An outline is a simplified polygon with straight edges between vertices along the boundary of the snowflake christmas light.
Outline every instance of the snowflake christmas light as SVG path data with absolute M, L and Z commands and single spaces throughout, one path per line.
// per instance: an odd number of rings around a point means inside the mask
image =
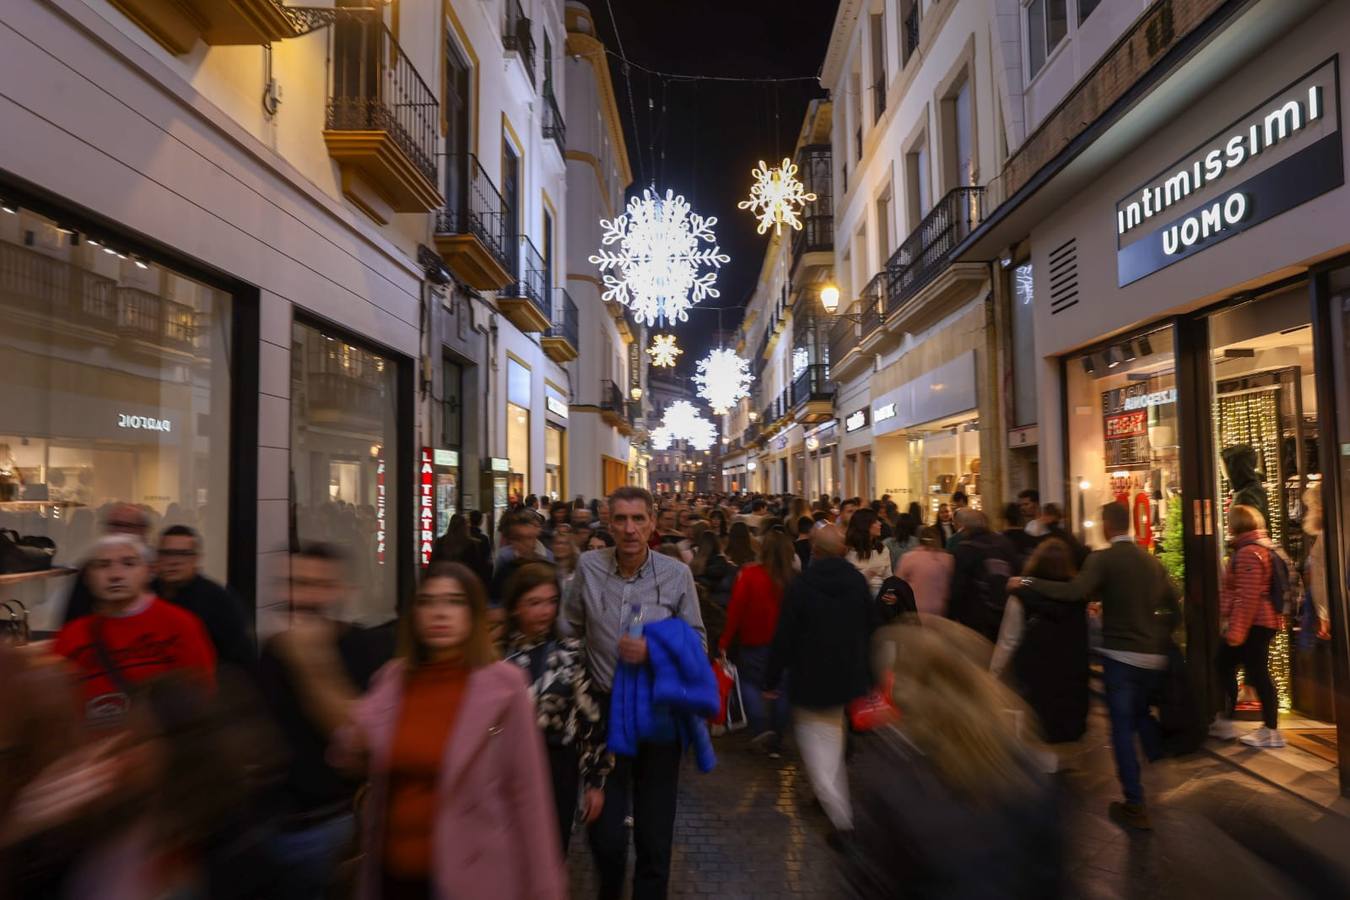
M 659 317 L 671 323 L 687 320 L 687 308 L 705 299 L 721 296 L 716 288 L 716 269 L 731 260 L 717 246 L 713 228 L 718 219 L 695 214 L 686 200 L 668 189 L 663 197 L 646 188 L 640 197 L 630 198 L 625 213 L 610 220 L 600 219 L 604 232 L 601 249 L 588 259 L 600 268 L 606 288 L 603 298 L 631 308 L 638 324 L 655 323 Z M 618 252 L 606 248 L 618 243 Z
M 737 208 L 750 210 L 759 217 L 758 233 L 763 234 L 772 226 L 775 230 L 775 235 L 781 234 L 784 222 L 797 231 L 804 227 L 797 213 L 808 203 L 817 200 L 817 194 L 806 191 L 804 185 L 796 176 L 798 167 L 785 157 L 781 164 L 770 169 L 762 159 L 757 168 L 751 171 L 755 181 L 751 189 L 750 199 L 739 203 Z
M 693 379 L 699 396 L 707 400 L 717 415 L 722 415 L 739 399 L 748 396 L 753 377 L 749 370 L 749 362 L 736 354 L 734 350 L 719 348 L 711 351 L 708 356 L 699 362 Z
M 653 432 L 653 442 L 657 449 L 667 449 L 671 440 L 685 440 L 697 450 L 709 450 L 716 440 L 716 430 L 714 424 L 708 419 L 702 416 L 690 401 L 678 400 L 666 407 L 661 426 Z M 657 444 L 658 435 L 665 443 L 665 448 Z
M 658 335 L 654 335 L 652 344 L 646 351 L 651 358 L 651 365 L 660 368 L 667 368 L 676 366 L 676 357 L 682 354 L 683 350 L 676 346 L 676 338 L 674 334 Z

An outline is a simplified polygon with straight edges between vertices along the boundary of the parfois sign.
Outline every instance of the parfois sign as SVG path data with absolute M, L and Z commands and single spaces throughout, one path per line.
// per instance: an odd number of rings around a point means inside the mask
M 1118 285 L 1122 287 L 1255 226 L 1344 184 L 1337 86 L 1338 60 L 1334 57 L 1261 104 L 1116 203 L 1114 224 L 1117 238 Z

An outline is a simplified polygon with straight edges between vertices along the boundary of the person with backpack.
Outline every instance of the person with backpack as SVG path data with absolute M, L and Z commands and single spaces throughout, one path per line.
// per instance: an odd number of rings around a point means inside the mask
M 1232 719 L 1238 696 L 1237 668 L 1241 666 L 1244 672 L 1244 682 L 1252 686 L 1260 698 L 1263 726 L 1239 738 L 1247 746 L 1266 749 L 1285 747 L 1285 742 L 1278 729 L 1278 697 L 1268 666 L 1269 646 L 1280 628 L 1287 596 L 1298 594 L 1291 582 L 1293 572 L 1267 534 L 1262 513 L 1253 506 L 1238 504 L 1229 510 L 1229 529 L 1233 543 L 1233 552 L 1224 574 L 1220 595 L 1220 628 L 1224 641 L 1217 658 L 1220 680 L 1225 692 L 1225 714 L 1216 719 L 1210 729 L 1210 736 L 1229 741 L 1239 735 Z

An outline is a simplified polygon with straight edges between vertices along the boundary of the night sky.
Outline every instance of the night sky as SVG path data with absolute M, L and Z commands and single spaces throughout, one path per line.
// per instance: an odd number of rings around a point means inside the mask
M 755 217 L 735 205 L 749 195 L 750 171 L 762 157 L 771 165 L 791 153 L 809 100 L 825 95 L 816 79 L 776 84 L 670 80 L 641 72 L 636 65 L 668 73 L 762 78 L 816 75 L 822 62 L 837 4 L 830 0 L 610 0 L 624 50 L 631 64 L 632 99 L 637 122 L 631 121 L 628 88 L 606 0 L 587 0 L 600 37 L 611 51 L 611 71 L 621 115 L 624 121 L 636 192 L 653 181 L 662 192 L 668 187 L 687 197 L 695 212 L 719 218 L 715 230 L 719 245 L 732 261 L 721 268 L 717 284 L 722 296 L 692 308 L 689 321 L 675 329 L 684 352 L 676 372 L 692 376 L 696 362 L 712 347 L 720 316 L 698 310 L 722 306 L 721 327 L 728 332 L 738 324 L 757 279 L 769 235 L 757 235 Z

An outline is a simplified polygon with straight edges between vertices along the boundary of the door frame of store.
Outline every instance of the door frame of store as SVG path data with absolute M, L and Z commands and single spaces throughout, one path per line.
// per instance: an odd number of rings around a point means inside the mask
M 1350 402 L 1350 389 L 1336 371 L 1346 365 L 1336 351 L 1345 326 L 1337 320 L 1329 285 L 1329 273 L 1350 266 L 1350 255 L 1320 265 L 1317 269 L 1246 292 L 1238 292 L 1188 314 L 1155 320 L 1060 357 L 1061 455 L 1065 474 L 1064 497 L 1072 497 L 1067 390 L 1069 364 L 1085 353 L 1096 352 L 1168 325 L 1172 326 L 1179 422 L 1212 422 L 1213 374 L 1210 359 L 1209 320 L 1215 313 L 1305 284 L 1307 288 L 1313 329 L 1314 375 L 1318 396 L 1319 461 L 1323 488 L 1323 541 L 1339 553 L 1326 553 L 1333 646 L 1332 659 L 1341 794 L 1350 798 L 1350 610 L 1347 606 L 1345 562 L 1350 556 L 1338 450 L 1350 441 L 1350 421 L 1341 426 L 1338 409 Z M 1179 448 L 1183 510 L 1183 546 L 1186 560 L 1185 597 L 1202 599 L 1202 603 L 1186 602 L 1183 612 L 1187 644 L 1186 651 L 1188 683 L 1206 716 L 1219 710 L 1223 696 L 1213 661 L 1218 648 L 1218 601 L 1224 536 L 1219 523 L 1221 506 L 1213 428 L 1194 429 Z M 1064 511 L 1073 531 L 1077 510 L 1068 503 Z

